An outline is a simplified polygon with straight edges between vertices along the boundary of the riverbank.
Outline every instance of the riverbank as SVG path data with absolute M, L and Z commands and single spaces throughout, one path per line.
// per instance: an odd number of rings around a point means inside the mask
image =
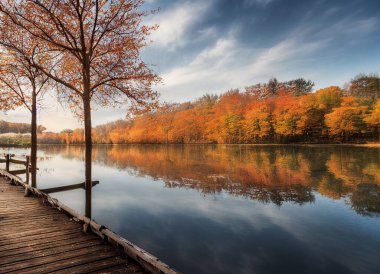
M 320 145 L 327 146 L 347 146 L 368 147 L 372 147 L 376 148 L 380 147 L 380 143 L 362 143 L 364 144 L 353 143 L 297 143 L 283 144 L 273 143 L 251 144 L 230 144 L 222 143 L 218 144 L 208 143 L 191 143 L 185 144 L 173 143 L 167 144 L 173 146 L 188 145 L 192 146 L 197 145 L 226 145 L 257 146 L 322 146 Z M 167 145 L 162 143 L 122 143 L 118 144 L 106 143 L 93 143 L 94 146 L 113 146 L 134 145 Z M 30 144 L 10 144 L 8 143 L 4 144 L 0 143 L 0 147 L 7 147 L 26 148 L 30 147 Z M 44 144 L 38 144 L 39 146 L 56 145 L 61 145 L 66 146 L 66 144 L 58 143 L 47 144 L 43 143 Z M 68 144 L 71 146 L 81 146 L 85 145 L 80 143 L 78 144 Z

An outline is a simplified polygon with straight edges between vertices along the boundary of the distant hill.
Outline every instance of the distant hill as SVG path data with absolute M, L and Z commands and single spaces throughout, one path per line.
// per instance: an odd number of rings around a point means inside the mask
M 7 133 L 29 133 L 31 129 L 31 128 L 30 124 L 24 123 L 15 123 L 9 122 L 2 120 L 0 120 L 0 134 Z
M 30 133 L 31 129 L 31 125 L 27 123 L 16 123 L 8 122 L 4 120 L 0 120 L 0 134 L 8 133 L 12 133 L 21 134 Z M 46 129 L 46 128 L 40 125 L 39 127 L 38 125 L 38 132 L 41 133 Z

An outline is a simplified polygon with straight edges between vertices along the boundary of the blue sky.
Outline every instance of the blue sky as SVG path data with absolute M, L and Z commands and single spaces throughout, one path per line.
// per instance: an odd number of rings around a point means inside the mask
M 160 12 L 146 19 L 148 24 L 160 24 L 159 28 L 151 37 L 153 42 L 143 53 L 144 58 L 163 79 L 163 84 L 157 87 L 164 101 L 181 102 L 194 99 L 206 93 L 222 93 L 231 88 L 243 88 L 248 85 L 265 81 L 272 77 L 277 77 L 280 81 L 301 77 L 313 80 L 317 88 L 333 85 L 342 85 L 360 72 L 371 73 L 379 73 L 380 67 L 380 0 L 210 0 L 148 0 L 144 7 L 148 9 L 160 8 Z M 51 107 L 45 107 L 40 113 L 40 123 L 55 131 L 70 127 L 77 127 L 81 125 L 69 111 L 63 110 L 58 104 Z M 94 125 L 125 117 L 125 109 L 100 109 L 94 110 Z M 16 111 L 5 116 L 1 115 L 0 119 L 29 122 L 28 112 Z

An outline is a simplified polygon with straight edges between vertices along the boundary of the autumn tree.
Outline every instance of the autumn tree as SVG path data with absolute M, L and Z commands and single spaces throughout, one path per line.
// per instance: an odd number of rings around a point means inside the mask
M 16 1 L 1 0 L 0 10 L 4 16 L 11 20 L 14 32 L 26 31 L 44 50 L 39 53 L 54 58 L 54 66 L 44 64 L 37 59 L 34 60 L 34 65 L 57 83 L 58 94 L 62 101 L 66 101 L 73 107 L 80 110 L 84 120 L 86 150 L 85 155 L 86 169 L 85 174 L 87 187 L 91 185 L 91 156 L 92 152 L 91 105 L 93 101 L 98 105 L 103 106 L 129 103 L 130 107 L 137 108 L 153 105 L 158 93 L 152 91 L 151 86 L 157 82 L 158 78 L 140 58 L 140 51 L 146 44 L 146 38 L 155 27 L 142 25 L 142 19 L 151 13 L 141 10 L 142 0 L 123 0 L 119 1 L 107 0 L 84 0 L 78 1 L 60 0 Z
M 245 116 L 244 126 L 245 128 L 245 139 L 248 143 L 253 139 L 254 142 L 256 142 L 260 139 L 262 140 L 271 136 L 273 133 L 272 108 L 270 103 L 266 102 L 258 102 L 260 103 L 255 102 L 250 106 L 248 111 Z
M 297 124 L 301 117 L 299 110 L 297 107 L 297 103 L 294 97 L 284 97 L 276 100 L 276 106 L 273 113 L 274 119 L 275 132 L 278 136 L 289 137 L 293 137 L 301 132 Z
M 0 77 L 1 93 L 8 97 L 12 97 L 12 100 L 15 105 L 22 105 L 31 112 L 31 182 L 33 187 L 36 187 L 37 155 L 37 132 L 43 128 L 37 126 L 37 108 L 38 100 L 45 92 L 49 82 L 49 78 L 45 75 L 37 68 L 33 66 L 33 59 L 36 58 L 37 46 L 31 39 L 30 36 L 23 32 L 18 35 L 13 35 L 10 25 L 7 18 L 2 18 L 0 29 L 0 45 L 2 45 L 0 61 Z
M 353 79 L 352 79 L 347 90 L 347 94 L 356 97 L 362 97 L 371 99 L 374 103 L 379 97 L 380 99 L 380 78 L 378 75 L 372 74 L 367 75 L 365 74 L 360 74 Z
M 365 118 L 365 122 L 369 124 L 371 126 L 378 129 L 377 130 L 378 137 L 380 140 L 380 99 L 378 99 L 376 103 L 377 104 L 374 104 L 373 108 L 369 114 Z
M 330 130 L 330 133 L 334 136 L 341 136 L 345 142 L 353 135 L 362 133 L 366 129 L 366 125 L 364 119 L 368 112 L 368 107 L 360 103 L 361 102 L 352 97 L 344 97 L 341 106 L 333 109 L 331 113 L 325 115 L 325 121 Z
M 178 104 L 163 103 L 158 109 L 156 115 L 155 114 L 156 120 L 157 122 L 162 129 L 162 130 L 164 134 L 165 143 L 168 144 L 169 142 L 169 132 L 173 129 L 173 125 L 176 112 L 178 105 Z
M 284 83 L 284 84 L 289 91 L 290 91 L 292 95 L 297 96 L 304 95 L 311 92 L 314 86 L 314 83 L 310 80 L 306 80 L 302 78 L 297 78 L 299 79 L 292 80 Z
M 316 94 L 316 103 L 318 104 L 318 108 L 323 109 L 326 113 L 331 112 L 332 109 L 339 106 L 340 105 L 342 101 L 343 91 L 342 89 L 336 86 L 333 86 L 329 87 L 317 90 L 315 94 Z
M 321 106 L 319 102 L 317 94 L 309 94 L 307 95 L 298 97 L 297 103 L 295 109 L 299 116 L 297 123 L 298 133 L 302 136 L 304 141 L 314 141 L 320 139 L 323 135 L 325 127 L 324 123 L 324 119 L 325 111 Z
M 272 98 L 280 96 L 299 96 L 304 95 L 311 92 L 315 84 L 310 80 L 306 80 L 302 78 L 292 80 L 283 82 L 278 81 L 277 79 L 273 77 L 267 83 L 261 84 L 261 83 L 254 85 L 249 86 L 245 88 L 246 92 L 252 96 L 257 99 L 265 99 Z
M 70 129 L 66 129 L 61 131 L 61 135 L 63 135 L 63 138 L 67 146 L 68 145 L 72 142 L 71 141 L 73 132 L 74 131 Z

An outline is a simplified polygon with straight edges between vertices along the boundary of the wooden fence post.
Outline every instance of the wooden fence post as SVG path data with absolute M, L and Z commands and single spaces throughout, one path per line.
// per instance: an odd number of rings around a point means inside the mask
M 6 160 L 6 171 L 9 172 L 10 168 L 9 170 L 10 162 L 10 154 L 6 154 L 5 156 Z
M 30 185 L 29 184 L 29 174 L 30 170 L 29 168 L 30 160 L 30 156 L 26 156 L 26 184 Z
M 25 162 L 26 168 L 26 184 L 29 185 L 29 165 L 30 159 L 29 157 L 31 156 L 26 156 L 26 164 Z M 24 196 L 27 197 L 31 195 L 31 193 L 29 189 L 27 188 L 25 188 L 25 191 Z

